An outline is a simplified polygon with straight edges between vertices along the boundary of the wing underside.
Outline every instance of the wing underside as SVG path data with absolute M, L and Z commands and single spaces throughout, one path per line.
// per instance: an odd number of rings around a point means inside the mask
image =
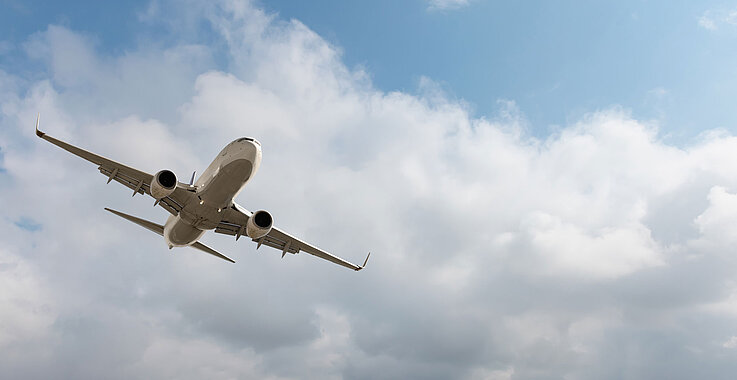
M 37 119 L 36 130 L 37 136 L 63 149 L 97 165 L 100 172 L 108 178 L 108 183 L 114 180 L 133 190 L 132 195 L 141 194 L 151 195 L 150 190 L 151 181 L 153 180 L 153 175 L 77 147 L 50 136 L 38 129 L 38 121 Z M 186 203 L 195 196 L 194 192 L 189 190 L 187 185 L 178 183 L 174 192 L 170 195 L 162 199 L 158 203 L 159 205 L 173 215 L 177 215 Z
M 136 177 L 119 170 L 116 172 L 114 165 L 108 166 L 101 165 L 97 169 L 110 180 L 111 179 L 133 190 L 133 197 L 137 194 L 145 194 L 150 195 L 150 186 L 151 178 L 147 181 Z M 175 193 L 160 200 L 158 204 L 163 208 L 173 215 L 177 215 L 185 205 L 178 203 L 177 201 L 177 195 L 181 198 L 181 194 L 176 194 L 178 190 L 175 190 Z
M 296 254 L 302 251 L 329 261 L 342 266 L 358 271 L 364 268 L 368 260 L 368 255 L 362 266 L 357 265 L 333 255 L 321 249 L 307 243 L 285 232 L 278 228 L 273 227 L 267 235 L 258 239 L 251 239 L 258 244 L 257 248 L 264 245 L 274 248 L 282 252 L 282 257 L 287 253 Z M 223 218 L 214 231 L 218 233 L 239 237 L 245 235 L 245 228 L 251 213 L 237 204 L 233 204 L 230 208 L 223 210 Z

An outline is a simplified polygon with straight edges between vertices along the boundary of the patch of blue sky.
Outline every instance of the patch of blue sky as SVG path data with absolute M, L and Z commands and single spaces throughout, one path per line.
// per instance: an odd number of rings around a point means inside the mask
M 715 33 L 699 25 L 699 20 L 706 10 L 724 5 L 717 1 L 659 1 L 627 0 L 615 2 L 597 1 L 470 1 L 468 6 L 446 11 L 428 11 L 425 1 L 398 2 L 386 0 L 359 3 L 321 0 L 319 7 L 313 3 L 278 0 L 263 3 L 266 7 L 286 18 L 297 18 L 342 48 L 347 65 L 365 65 L 378 88 L 386 90 L 413 90 L 421 75 L 438 81 L 474 106 L 477 117 L 494 115 L 498 98 L 514 100 L 529 120 L 532 134 L 544 135 L 556 129 L 550 126 L 570 124 L 586 113 L 618 104 L 632 110 L 635 117 L 658 120 L 663 131 L 677 139 L 693 137 L 703 130 L 718 127 L 737 132 L 737 111 L 732 105 L 737 95 L 737 68 L 736 30 Z
M 45 30 L 49 24 L 62 25 L 84 33 L 88 33 L 98 39 L 101 45 L 108 49 L 124 49 L 135 44 L 139 27 L 138 14 L 144 10 L 149 2 L 148 0 L 133 0 L 122 2 L 101 2 L 88 0 L 60 2 L 54 2 L 38 0 L 1 0 L 0 5 L 0 33 L 1 39 L 14 44 L 22 44 L 31 34 Z
M 43 226 L 39 223 L 28 217 L 22 217 L 14 222 L 14 225 L 24 230 L 31 232 L 35 232 L 41 230 Z
M 493 118 L 498 111 L 498 99 L 513 100 L 529 121 L 530 133 L 542 137 L 579 119 L 585 113 L 617 105 L 631 110 L 635 118 L 659 121 L 662 133 L 675 141 L 688 140 L 707 129 L 722 128 L 737 134 L 737 109 L 732 105 L 737 97 L 737 25 L 718 25 L 717 9 L 730 9 L 721 1 L 660 0 L 586 1 L 468 1 L 468 5 L 449 10 L 429 10 L 427 0 L 403 1 L 379 0 L 370 2 L 270 0 L 257 3 L 285 20 L 297 19 L 340 48 L 348 67 L 364 67 L 379 90 L 417 92 L 420 78 L 429 77 L 453 96 L 471 103 L 474 116 Z M 0 34 L 6 46 L 0 68 L 15 73 L 32 68 L 20 47 L 30 34 L 47 29 L 48 24 L 59 24 L 94 37 L 101 53 L 119 54 L 142 43 L 164 45 L 178 41 L 206 43 L 214 36 L 205 25 L 193 29 L 173 31 L 166 21 L 166 11 L 151 19 L 142 18 L 151 3 L 145 0 L 117 3 L 86 1 L 58 2 L 4 0 L 0 20 Z M 220 57 L 217 66 L 227 67 L 226 58 Z M 713 16 L 710 24 L 701 19 L 705 14 Z
M 92 39 L 96 52 L 102 55 L 120 56 L 129 51 L 143 47 L 169 47 L 183 42 L 190 44 L 212 44 L 215 33 L 203 18 L 197 25 L 184 25 L 173 23 L 171 19 L 180 16 L 171 14 L 187 4 L 177 2 L 159 6 L 165 8 L 165 12 L 155 12 L 156 16 L 152 18 L 146 17 L 150 10 L 158 8 L 158 1 L 150 0 L 134 0 L 122 2 L 101 2 L 86 0 L 78 0 L 66 2 L 51 2 L 39 0 L 0 0 L 0 69 L 29 79 L 45 79 L 49 77 L 42 62 L 28 58 L 26 51 L 28 39 L 36 33 L 46 31 L 50 25 L 60 25 Z M 216 52 L 215 57 L 219 69 L 227 66 L 227 59 Z

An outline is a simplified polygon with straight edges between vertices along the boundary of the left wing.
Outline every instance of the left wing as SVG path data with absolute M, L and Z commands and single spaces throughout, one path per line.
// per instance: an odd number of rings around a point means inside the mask
M 277 249 L 282 251 L 282 257 L 288 253 L 296 254 L 303 251 L 342 266 L 358 271 L 364 268 L 368 260 L 370 252 L 361 266 L 352 263 L 331 254 L 305 242 L 273 226 L 269 233 L 265 236 L 259 239 L 251 239 L 258 244 L 257 248 L 263 244 Z M 236 239 L 245 234 L 246 223 L 252 214 L 251 212 L 234 203 L 231 207 L 223 210 L 223 218 L 216 228 L 214 232 L 229 235 L 235 235 Z
M 40 115 L 36 123 L 36 135 L 41 138 L 92 163 L 98 165 L 98 170 L 108 178 L 108 183 L 114 180 L 133 190 L 133 195 L 139 194 L 146 194 L 151 195 L 150 190 L 150 185 L 153 179 L 153 175 L 122 164 L 115 161 L 74 146 L 50 136 L 38 129 L 39 125 Z M 188 190 L 186 184 L 178 183 L 176 188 L 172 194 L 160 200 L 158 204 L 172 214 L 177 215 L 182 208 L 193 198 L 195 197 L 194 192 Z

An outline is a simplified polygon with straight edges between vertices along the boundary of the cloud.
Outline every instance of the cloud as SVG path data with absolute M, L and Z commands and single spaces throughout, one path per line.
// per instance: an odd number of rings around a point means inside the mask
M 703 28 L 711 31 L 715 31 L 725 26 L 733 26 L 737 25 L 737 9 L 728 10 L 724 9 L 711 9 L 704 12 L 698 19 L 698 25 Z
M 737 370 L 726 346 L 735 330 L 735 262 L 732 254 L 737 174 L 737 137 L 711 130 L 685 146 L 673 146 L 661 139 L 657 125 L 635 119 L 621 106 L 595 110 L 543 139 L 529 136 L 524 112 L 511 100 L 501 100 L 498 115 L 474 119 L 463 101 L 450 98 L 429 77 L 422 80 L 416 93 L 385 92 L 373 86 L 366 72 L 344 66 L 339 50 L 297 20 L 285 21 L 246 2 L 224 1 L 212 4 L 193 2 L 184 7 L 161 1 L 143 13 L 141 45 L 124 52 L 105 52 L 93 35 L 54 25 L 27 38 L 24 58 L 43 68 L 40 73 L 0 73 L 0 148 L 3 155 L 0 190 L 3 206 L 0 260 L 0 284 L 13 291 L 0 298 L 0 365 L 11 378 L 142 378 L 622 378 L 695 377 L 726 378 Z M 237 200 L 248 209 L 269 209 L 280 227 L 355 262 L 371 249 L 370 267 L 357 274 L 304 254 L 281 259 L 278 252 L 209 233 L 204 241 L 239 261 L 228 266 L 190 249 L 167 250 L 161 238 L 102 211 L 107 205 L 161 223 L 166 216 L 149 201 L 115 184 L 106 185 L 94 167 L 36 138 L 31 127 L 39 110 L 46 132 L 149 172 L 169 168 L 182 177 L 205 166 L 227 142 L 247 134 L 259 138 L 265 151 L 261 170 Z M 166 43 L 148 40 L 147 27 L 156 28 L 158 13 L 168 14 Z M 37 232 L 15 225 L 26 217 L 42 225 Z M 211 35 L 193 34 L 189 28 L 203 23 Z
M 709 14 L 705 13 L 700 17 L 697 24 L 703 28 L 710 30 L 716 30 L 717 28 L 717 24 L 715 20 L 713 20 Z
M 724 343 L 723 342 L 723 347 L 731 349 L 737 347 L 737 336 L 733 336 Z
M 428 10 L 434 11 L 437 10 L 449 10 L 461 8 L 469 5 L 470 1 L 468 0 L 427 0 L 428 4 Z

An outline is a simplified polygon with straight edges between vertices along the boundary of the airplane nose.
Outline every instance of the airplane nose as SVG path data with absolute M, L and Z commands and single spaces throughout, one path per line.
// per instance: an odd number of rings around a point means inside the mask
M 261 146 L 259 142 L 255 140 L 251 142 L 248 142 L 255 148 L 256 154 L 261 154 Z
M 253 138 L 248 137 L 244 137 L 236 140 L 235 142 L 245 144 L 250 144 L 255 146 L 259 148 L 259 150 L 261 145 L 259 141 Z

